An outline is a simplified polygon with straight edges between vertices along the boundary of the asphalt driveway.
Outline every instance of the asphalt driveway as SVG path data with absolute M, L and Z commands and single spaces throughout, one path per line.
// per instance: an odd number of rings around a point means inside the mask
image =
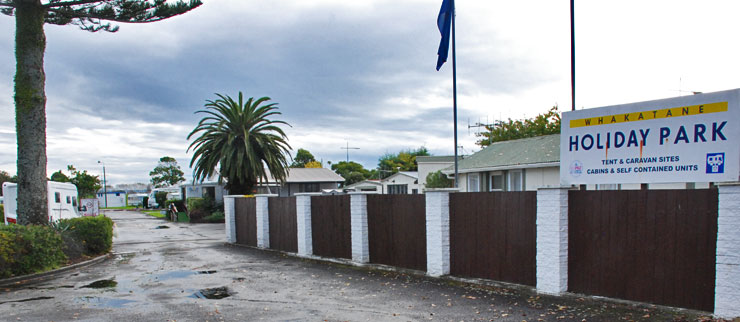
M 540 296 L 526 289 L 514 289 L 494 286 L 474 287 L 461 282 L 381 270 L 301 259 L 276 252 L 226 245 L 223 224 L 185 224 L 171 223 L 134 212 L 114 212 L 107 214 L 117 222 L 113 256 L 102 263 L 67 272 L 45 282 L 0 288 L 0 320 L 15 321 L 275 321 L 457 321 L 611 321 L 620 320 L 675 321 L 702 319 L 700 313 L 594 300 L 589 298 Z

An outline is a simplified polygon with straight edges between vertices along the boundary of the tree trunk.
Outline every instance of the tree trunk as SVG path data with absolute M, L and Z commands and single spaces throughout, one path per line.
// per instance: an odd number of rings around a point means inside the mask
M 46 150 L 45 77 L 43 62 L 46 41 L 43 28 L 45 14 L 45 10 L 41 5 L 40 0 L 15 0 L 16 8 L 16 58 L 15 95 L 16 113 L 18 190 L 17 207 L 19 224 L 43 224 L 48 223 L 48 205 L 46 168 L 47 164 Z

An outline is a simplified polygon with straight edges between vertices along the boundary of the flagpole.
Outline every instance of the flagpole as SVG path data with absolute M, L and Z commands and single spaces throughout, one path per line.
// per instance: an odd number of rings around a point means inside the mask
M 574 0 L 570 0 L 570 17 L 571 39 L 571 76 L 572 98 L 572 111 L 575 111 L 576 104 L 575 99 L 575 46 L 574 23 Z
M 458 177 L 458 141 L 457 118 L 457 101 L 456 78 L 456 53 L 455 44 L 456 40 L 455 31 L 455 9 L 454 0 L 451 0 L 452 2 L 451 22 L 452 28 L 451 27 L 452 39 L 452 59 L 453 81 L 453 116 L 454 138 L 454 157 L 455 179 L 455 188 L 459 187 Z

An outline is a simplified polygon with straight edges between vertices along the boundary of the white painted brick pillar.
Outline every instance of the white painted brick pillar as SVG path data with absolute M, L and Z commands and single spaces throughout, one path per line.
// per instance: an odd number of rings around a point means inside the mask
M 536 237 L 536 287 L 538 292 L 550 294 L 559 294 L 567 291 L 568 287 L 568 192 L 571 188 L 559 187 L 547 187 L 538 189 L 537 194 Z
M 359 263 L 368 263 L 370 260 L 369 249 L 368 228 L 367 193 L 358 192 L 356 193 L 350 192 L 351 230 L 352 260 Z
M 226 238 L 228 243 L 236 243 L 237 239 L 236 236 L 235 203 L 235 198 L 243 196 L 235 195 L 227 195 L 223 197 L 224 199 L 224 208 L 225 222 Z
M 716 258 L 715 303 L 714 312 L 715 316 L 730 319 L 740 316 L 740 182 L 719 184 L 718 224 Z
M 425 191 L 426 209 L 426 241 L 427 263 L 427 274 L 431 276 L 437 276 L 448 275 L 450 272 L 450 253 L 449 208 L 449 194 L 458 190 L 454 189 L 429 189 Z
M 313 255 L 312 240 L 312 226 L 311 222 L 312 218 L 311 209 L 311 195 L 321 195 L 314 193 L 295 193 L 296 201 L 297 234 L 298 248 L 298 254 L 303 256 Z
M 261 194 L 259 195 L 255 195 L 256 201 L 256 217 L 257 239 L 257 246 L 261 248 L 270 248 L 269 240 L 270 242 L 269 233 L 269 197 L 276 197 L 279 195 L 271 194 Z

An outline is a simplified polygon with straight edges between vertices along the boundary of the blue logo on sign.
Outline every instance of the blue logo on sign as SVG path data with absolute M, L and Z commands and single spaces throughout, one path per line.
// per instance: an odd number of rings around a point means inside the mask
M 708 153 L 706 160 L 706 173 L 710 174 L 711 173 L 724 173 L 724 157 L 725 153 Z
M 570 174 L 574 177 L 577 177 L 581 175 L 583 171 L 583 165 L 581 161 L 577 160 L 576 160 L 571 163 L 569 170 Z

